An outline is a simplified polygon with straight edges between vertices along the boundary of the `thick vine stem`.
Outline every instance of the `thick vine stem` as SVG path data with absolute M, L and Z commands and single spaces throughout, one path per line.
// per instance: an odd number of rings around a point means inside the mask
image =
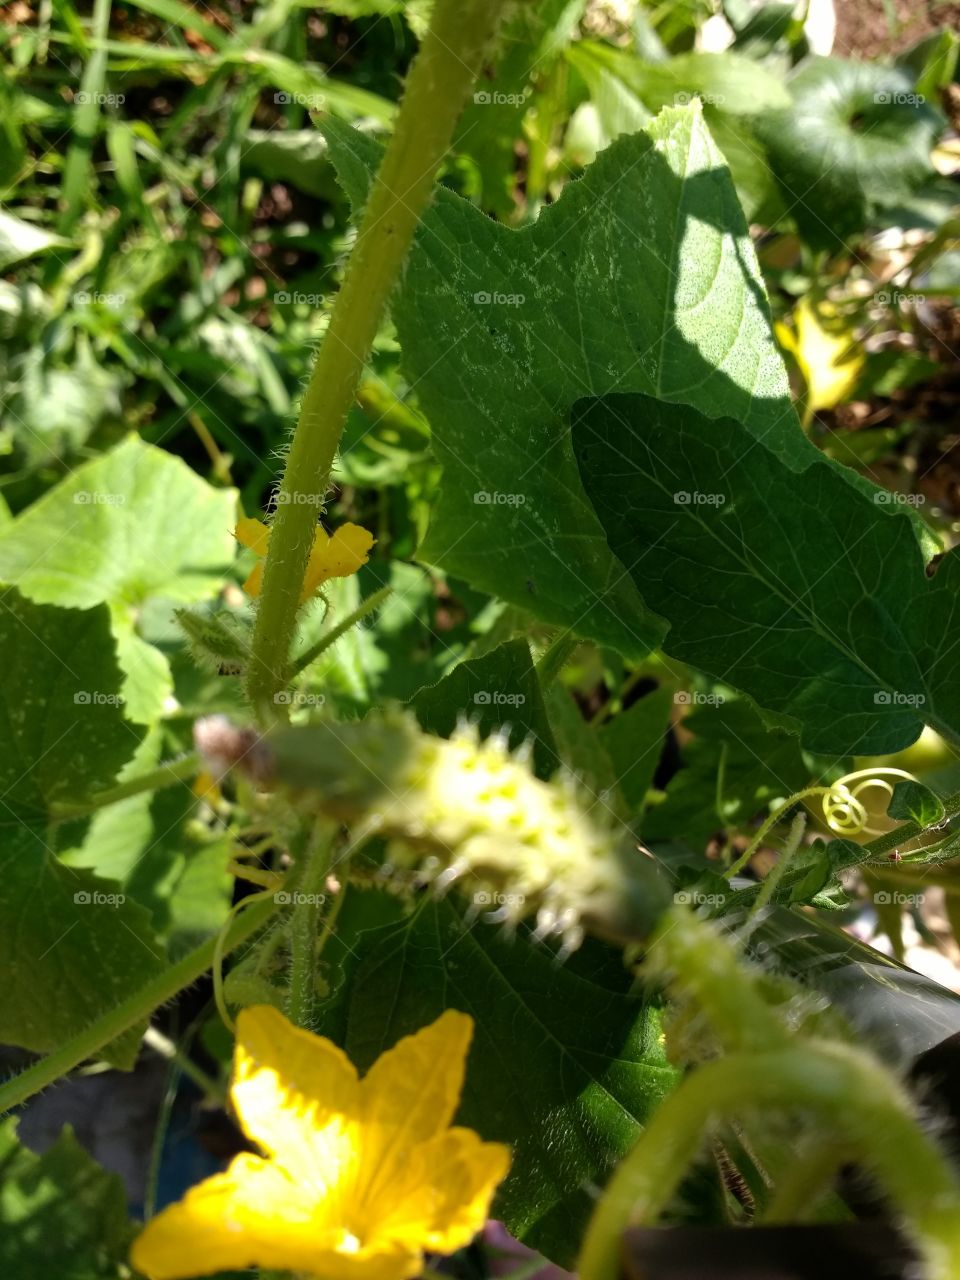
M 98 1052 L 122 1034 L 148 1017 L 156 1008 L 172 999 L 183 989 L 191 985 L 211 968 L 218 939 L 210 938 L 175 964 L 158 975 L 121 1003 L 57 1049 L 0 1086 L 0 1115 L 16 1107 Z M 232 952 L 254 936 L 277 910 L 277 904 L 271 898 L 250 906 L 231 923 L 223 947 L 223 955 Z
M 273 698 L 285 685 L 302 581 L 316 529 L 316 508 L 310 498 L 324 495 L 343 427 L 386 304 L 432 192 L 437 168 L 448 150 L 457 120 L 510 0 L 437 0 L 429 30 L 412 66 L 392 136 L 366 206 L 355 243 L 303 401 L 284 474 L 266 562 L 246 687 L 254 710 L 264 723 L 283 716 Z
M 906 1217 L 906 1226 L 925 1260 L 927 1280 L 954 1280 L 960 1273 L 960 1182 L 935 1142 L 923 1131 L 908 1096 L 885 1070 L 854 1048 L 825 1041 L 808 1040 L 775 1052 L 734 1054 L 700 1067 L 661 1104 L 635 1147 L 618 1168 L 590 1222 L 577 1267 L 581 1280 L 618 1280 L 621 1237 L 628 1225 L 653 1225 L 675 1195 L 706 1134 L 717 1122 L 749 1109 L 768 1108 L 814 1112 L 833 1146 L 839 1138 L 870 1169 Z
M 304 853 L 304 868 L 296 881 L 290 930 L 291 950 L 290 988 L 288 1010 L 292 1022 L 307 1029 L 312 1028 L 316 1003 L 317 947 L 322 904 L 327 900 L 323 892 L 330 867 L 335 828 L 327 821 L 317 820 Z

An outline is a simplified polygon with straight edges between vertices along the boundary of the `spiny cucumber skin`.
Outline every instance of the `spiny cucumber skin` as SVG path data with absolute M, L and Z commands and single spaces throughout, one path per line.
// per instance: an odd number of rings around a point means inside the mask
M 272 781 L 292 789 L 301 805 L 312 806 L 355 829 L 362 826 L 393 841 L 390 854 L 394 864 L 430 874 L 441 889 L 460 879 L 475 901 L 499 904 L 496 919 L 512 923 L 536 914 L 538 936 L 560 935 L 567 950 L 577 947 L 586 931 L 621 943 L 643 940 L 669 901 L 669 891 L 650 860 L 637 850 L 631 835 L 566 774 L 544 783 L 531 774 L 524 750 L 512 755 L 500 734 L 481 741 L 475 727 L 463 725 L 447 740 L 423 733 L 410 715 L 387 715 L 347 724 L 322 723 L 279 730 L 264 742 Z

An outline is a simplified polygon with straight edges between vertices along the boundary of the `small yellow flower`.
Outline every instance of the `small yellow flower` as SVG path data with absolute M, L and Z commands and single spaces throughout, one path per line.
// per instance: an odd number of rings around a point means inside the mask
M 856 344 L 853 328 L 841 320 L 834 305 L 824 302 L 817 309 L 808 298 L 803 298 L 794 311 L 795 332 L 784 323 L 775 324 L 776 334 L 782 347 L 794 356 L 805 381 L 807 390 L 805 425 L 820 409 L 831 409 L 848 399 L 858 381 L 865 359 L 862 349 Z
M 461 1095 L 473 1022 L 467 1015 L 452 1010 L 382 1055 L 362 1080 L 346 1055 L 329 1040 L 292 1026 L 282 1014 L 269 1006 L 254 1006 L 239 1013 L 231 1099 L 246 1134 L 265 1154 L 236 1156 L 226 1172 L 205 1180 L 149 1222 L 130 1253 L 133 1266 L 152 1280 L 179 1280 L 220 1270 L 258 1266 L 341 1280 L 406 1280 L 421 1274 L 425 1252 L 450 1253 L 466 1245 L 483 1225 L 494 1190 L 509 1169 L 508 1148 L 483 1141 L 471 1129 L 449 1127 Z
M 207 801 L 211 806 L 216 807 L 222 803 L 223 797 L 217 780 L 209 770 L 203 769 L 197 773 L 191 788 L 192 792 L 198 799 Z
M 349 576 L 357 572 L 367 561 L 374 539 L 367 530 L 352 523 L 345 523 L 330 536 L 321 528 L 317 528 L 313 547 L 306 570 L 300 598 L 301 604 L 310 598 L 323 583 L 332 578 Z M 271 529 L 256 518 L 242 517 L 237 524 L 234 535 L 240 543 L 262 557 L 266 556 Z M 259 596 L 262 581 L 263 559 L 257 562 L 243 586 L 244 591 L 251 597 Z

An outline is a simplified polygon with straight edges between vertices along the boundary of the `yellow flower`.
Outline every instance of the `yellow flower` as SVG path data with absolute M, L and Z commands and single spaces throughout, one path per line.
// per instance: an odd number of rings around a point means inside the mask
M 483 1141 L 471 1130 L 449 1126 L 461 1095 L 473 1022 L 467 1015 L 452 1010 L 382 1055 L 362 1080 L 346 1055 L 329 1040 L 292 1026 L 282 1014 L 269 1006 L 254 1006 L 239 1013 L 231 1099 L 246 1134 L 266 1155 L 239 1154 L 224 1173 L 205 1180 L 149 1222 L 130 1253 L 133 1266 L 152 1280 L 177 1280 L 227 1269 L 260 1266 L 338 1280 L 406 1280 L 421 1274 L 425 1251 L 446 1254 L 466 1245 L 483 1225 L 494 1190 L 509 1168 L 508 1148 Z
M 301 604 L 310 598 L 323 583 L 332 578 L 349 576 L 357 572 L 367 561 L 374 539 L 367 530 L 352 523 L 345 523 L 330 536 L 321 528 L 317 528 L 313 547 L 306 570 L 300 598 Z M 237 524 L 234 535 L 240 543 L 262 557 L 266 556 L 271 529 L 256 518 L 242 517 Z M 264 561 L 260 559 L 243 585 L 244 591 L 253 598 L 260 594 Z
M 836 308 L 831 303 L 822 303 L 817 310 L 808 298 L 803 298 L 794 311 L 795 333 L 785 324 L 777 323 L 775 327 L 781 346 L 795 357 L 807 387 L 805 422 L 808 426 L 814 414 L 822 409 L 830 409 L 846 400 L 856 385 L 865 360 L 862 350 L 855 346 L 853 329 L 839 318 Z

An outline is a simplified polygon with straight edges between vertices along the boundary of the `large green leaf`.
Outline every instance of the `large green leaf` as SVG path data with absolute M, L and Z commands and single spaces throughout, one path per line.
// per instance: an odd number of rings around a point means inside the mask
M 116 1280 L 125 1262 L 132 1231 L 126 1209 L 126 1199 L 121 1179 L 100 1167 L 79 1145 L 69 1129 L 65 1129 L 56 1143 L 40 1157 L 17 1143 L 15 1119 L 7 1119 L 0 1127 L 0 1265 L 0 1274 L 20 1280 Z
M 516 1234 L 561 1263 L 572 1263 L 592 1204 L 591 1187 L 601 1183 L 635 1140 L 640 1126 L 673 1083 L 676 1075 L 665 1058 L 656 1011 L 630 992 L 631 979 L 619 953 L 592 942 L 561 969 L 549 950 L 532 945 L 526 932 L 511 943 L 483 922 L 466 929 L 449 903 L 429 903 L 398 925 L 360 934 L 350 963 L 345 1048 L 363 1069 L 400 1036 L 410 1033 L 452 1006 L 472 1015 L 477 1025 L 459 1119 L 486 1137 L 511 1143 L 514 1163 L 494 1208 Z M 334 1006 L 340 1028 L 341 1006 Z
M 118 667 L 107 608 L 73 610 L 35 604 L 9 589 L 0 598 L 0 668 L 5 672 L 0 710 L 4 723 L 4 750 L 0 759 L 0 819 L 5 829 L 0 848 L 0 966 L 7 982 L 0 1006 L 0 1040 L 42 1052 L 53 1048 L 115 1004 L 163 965 L 163 953 L 153 934 L 148 913 L 125 899 L 120 884 L 63 865 L 54 854 L 56 845 L 70 842 L 70 834 L 54 824 L 54 805 L 86 800 L 91 792 L 108 784 L 135 748 L 142 732 L 124 719 Z M 134 1030 L 110 1055 L 120 1064 L 131 1064 L 139 1035 Z
M 406 373 L 428 413 L 444 475 L 422 554 L 485 590 L 636 657 L 661 638 L 663 629 L 608 551 L 600 524 L 584 496 L 569 440 L 569 408 L 584 395 L 631 390 L 694 406 L 713 419 L 732 415 L 788 465 L 799 469 L 816 454 L 797 426 L 780 357 L 775 347 L 754 254 L 727 170 L 695 106 L 665 110 L 648 131 L 615 142 L 532 226 L 518 231 L 499 226 L 450 193 L 440 191 L 420 230 L 394 309 Z M 355 205 L 362 203 L 378 153 L 371 141 L 332 121 L 325 126 L 333 159 Z M 706 439 L 718 429 L 705 421 Z
M 836 465 L 818 455 L 802 473 L 793 472 L 735 421 L 706 422 L 699 413 L 639 396 L 583 401 L 575 414 L 574 437 L 584 480 L 616 554 L 631 570 L 648 603 L 670 623 L 664 651 L 745 692 L 789 729 L 800 730 L 805 747 L 827 755 L 887 753 L 909 745 L 927 722 L 953 741 L 960 741 L 960 648 L 955 641 L 960 556 L 949 554 L 928 579 L 912 519 L 880 489 L 871 497 L 852 488 Z
M 27 597 L 38 602 L 84 608 L 103 603 L 109 605 L 127 679 L 124 691 L 131 716 L 145 723 L 154 718 L 171 686 L 165 659 L 138 635 L 139 612 L 150 599 L 189 603 L 215 594 L 234 556 L 235 493 L 211 488 L 179 459 L 132 436 L 110 452 L 78 468 L 0 532 L 0 579 L 16 584 Z

